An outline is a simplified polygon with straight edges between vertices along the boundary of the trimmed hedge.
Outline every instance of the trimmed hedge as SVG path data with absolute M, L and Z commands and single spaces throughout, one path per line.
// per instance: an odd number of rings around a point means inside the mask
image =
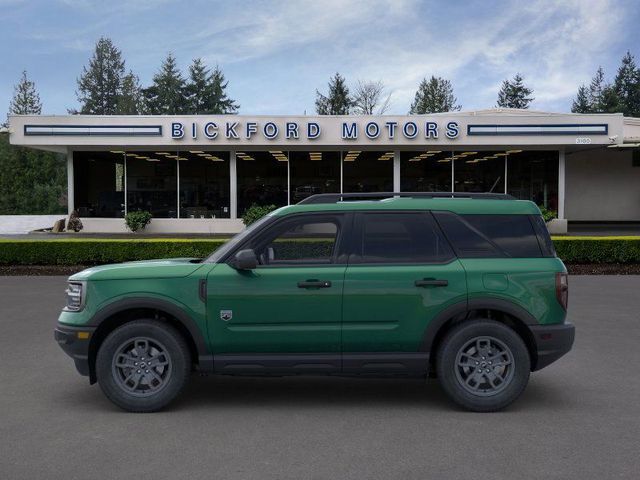
M 67 239 L 65 240 L 33 240 L 0 241 L 0 265 L 95 265 L 128 261 L 167 258 L 189 257 L 202 258 L 209 255 L 226 240 L 173 239 Z
M 202 258 L 207 256 L 226 241 L 220 239 L 56 239 L 54 240 L 0 240 L 0 265 L 94 265 L 119 262 L 163 258 L 189 257 Z M 640 237 L 553 237 L 554 244 L 559 257 L 568 263 L 640 263 Z M 326 242 L 321 240 L 309 253 L 325 254 Z M 278 246 L 283 249 L 279 256 L 286 255 L 289 246 L 284 243 Z M 296 250 L 301 249 L 298 243 Z
M 554 245 L 558 256 L 566 263 L 640 263 L 640 237 L 553 237 Z

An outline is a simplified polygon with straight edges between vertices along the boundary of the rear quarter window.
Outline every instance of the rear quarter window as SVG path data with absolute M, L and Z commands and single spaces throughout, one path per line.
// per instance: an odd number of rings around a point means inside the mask
M 485 214 L 459 215 L 448 212 L 434 212 L 435 216 L 459 257 L 464 258 L 493 258 L 497 257 L 530 258 L 541 257 L 542 253 L 536 232 L 529 215 L 489 215 Z

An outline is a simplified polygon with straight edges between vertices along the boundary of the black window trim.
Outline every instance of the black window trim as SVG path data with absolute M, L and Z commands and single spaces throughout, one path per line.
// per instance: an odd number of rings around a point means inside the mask
M 455 250 L 437 222 L 430 210 L 417 209 L 387 210 L 371 209 L 373 210 L 363 210 L 353 211 L 354 215 L 351 239 L 351 244 L 349 249 L 348 262 L 348 267 L 381 266 L 385 266 L 389 267 L 396 266 L 429 266 L 433 265 L 438 266 L 447 265 L 459 260 Z M 368 214 L 422 214 L 431 218 L 431 226 L 434 228 L 436 233 L 440 233 L 442 239 L 449 247 L 451 251 L 451 257 L 442 261 L 422 262 L 363 262 L 361 259 L 361 253 L 357 247 L 358 241 L 362 238 L 363 232 L 363 217 Z
M 353 221 L 352 216 L 352 212 L 344 211 L 319 211 L 317 212 L 303 212 L 281 216 L 281 217 L 276 216 L 273 221 L 266 224 L 250 238 L 248 238 L 234 249 L 223 259 L 219 262 L 228 264 L 238 251 L 245 249 L 251 243 L 260 243 L 268 240 L 265 237 L 270 235 L 270 232 L 274 229 L 278 229 L 287 224 L 306 217 L 329 217 L 333 219 L 337 219 L 337 226 L 336 239 L 332 255 L 329 262 L 316 263 L 296 263 L 265 265 L 258 265 L 257 269 L 290 268 L 299 268 L 318 267 L 320 268 L 346 266 L 348 257 L 345 247 L 350 243 L 349 238 L 351 233 Z

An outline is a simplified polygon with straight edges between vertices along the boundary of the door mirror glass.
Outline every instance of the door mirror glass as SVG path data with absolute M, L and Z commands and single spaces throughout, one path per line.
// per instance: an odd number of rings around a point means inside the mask
M 256 268 L 258 263 L 256 255 L 253 249 L 246 249 L 238 251 L 235 255 L 234 260 L 231 265 L 238 270 L 252 270 Z

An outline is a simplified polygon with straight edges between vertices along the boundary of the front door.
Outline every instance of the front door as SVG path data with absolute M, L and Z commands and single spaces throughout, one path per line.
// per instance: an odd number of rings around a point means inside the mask
M 340 349 L 343 283 L 346 266 L 338 260 L 344 229 L 344 215 L 306 214 L 283 219 L 240 248 L 253 248 L 260 262 L 255 270 L 239 271 L 226 264 L 216 265 L 209 275 L 207 285 L 207 307 L 210 339 L 213 346 L 216 366 L 220 371 L 276 369 L 340 370 Z
M 357 214 L 355 219 L 354 248 L 345 276 L 343 312 L 343 364 L 345 372 L 361 370 L 415 373 L 426 368 L 427 352 L 420 352 L 420 344 L 430 320 L 449 305 L 466 301 L 466 281 L 464 269 L 440 231 L 430 212 L 370 212 Z

